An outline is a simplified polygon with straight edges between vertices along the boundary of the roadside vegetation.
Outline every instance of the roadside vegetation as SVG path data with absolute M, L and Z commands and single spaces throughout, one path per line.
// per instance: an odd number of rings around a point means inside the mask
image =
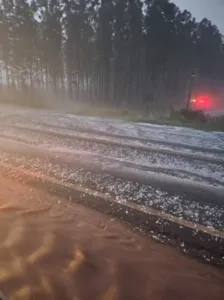
M 183 127 L 193 128 L 198 130 L 209 131 L 217 131 L 224 132 L 224 116 L 210 117 L 209 115 L 205 116 L 205 121 L 201 122 L 200 120 L 183 120 L 180 116 L 179 120 L 178 118 L 172 118 L 172 115 L 167 118 L 162 118 L 155 120 L 150 120 L 144 119 L 140 121 L 142 122 L 149 123 L 159 125 L 163 125 Z
M 181 109 L 173 111 L 167 111 L 166 114 L 149 110 L 144 110 L 140 107 L 130 108 L 125 107 L 125 106 L 117 108 L 112 106 L 104 106 L 99 103 L 94 105 L 84 104 L 80 102 L 76 103 L 69 101 L 61 101 L 61 98 L 55 95 L 42 93 L 30 94 L 26 94 L 22 92 L 13 93 L 8 91 L 4 93 L 1 93 L 0 102 L 2 104 L 30 108 L 55 110 L 76 115 L 94 117 L 98 117 L 112 119 L 116 119 L 131 122 L 138 122 L 158 125 L 179 126 L 193 128 L 200 130 L 211 131 L 224 131 L 224 116 L 212 117 L 199 111 L 198 115 L 193 112 L 189 112 L 190 116 L 186 117 L 183 113 L 186 109 Z M 190 115 L 196 116 L 195 118 Z
M 192 128 L 207 131 L 219 131 L 224 132 L 224 116 L 210 117 L 212 116 L 207 115 L 200 111 L 199 110 L 198 115 L 194 118 L 188 117 L 184 117 L 182 113 L 184 109 L 180 110 L 176 110 L 175 114 L 171 113 L 166 116 L 159 115 L 153 114 L 145 115 L 143 111 L 133 110 L 129 110 L 125 109 L 123 110 L 119 110 L 112 108 L 107 108 L 86 107 L 82 107 L 73 112 L 77 115 L 87 116 L 108 118 L 134 122 L 139 122 L 157 125 L 162 125 L 184 127 Z M 191 114 L 195 115 L 195 112 L 189 112 L 190 116 Z

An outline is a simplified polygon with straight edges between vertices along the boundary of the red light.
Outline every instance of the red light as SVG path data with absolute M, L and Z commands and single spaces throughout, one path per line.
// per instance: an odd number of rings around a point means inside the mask
M 191 100 L 191 102 L 194 107 L 194 108 L 199 109 L 207 109 L 211 108 L 212 104 L 212 100 L 210 96 L 206 95 L 201 95 L 196 98 Z

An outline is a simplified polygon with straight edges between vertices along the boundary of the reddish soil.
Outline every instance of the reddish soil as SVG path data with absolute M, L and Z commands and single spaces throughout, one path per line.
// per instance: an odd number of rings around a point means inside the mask
M 174 248 L 157 243 L 149 238 L 143 237 L 134 232 L 127 226 L 83 206 L 69 203 L 64 200 L 49 195 L 43 192 L 4 178 L 0 177 L 0 289 L 10 299 L 35 299 L 82 300 L 166 300 L 196 300 L 218 300 L 224 299 L 224 271 L 186 257 Z

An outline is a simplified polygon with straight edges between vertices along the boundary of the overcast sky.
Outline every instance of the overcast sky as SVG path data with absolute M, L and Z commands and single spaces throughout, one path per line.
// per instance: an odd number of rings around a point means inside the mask
M 181 10 L 186 9 L 190 11 L 195 18 L 199 21 L 205 17 L 207 18 L 218 27 L 222 34 L 224 34 L 224 0 L 172 0 Z

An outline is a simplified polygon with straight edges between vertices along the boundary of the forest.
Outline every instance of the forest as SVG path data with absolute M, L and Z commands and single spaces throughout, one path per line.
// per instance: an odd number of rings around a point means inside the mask
M 217 27 L 205 18 L 198 23 L 188 10 L 182 11 L 169 0 L 0 0 L 0 87 L 15 91 L 18 96 L 20 92 L 30 95 L 30 101 L 34 101 L 34 94 L 39 95 L 37 91 L 48 91 L 60 95 L 61 99 L 70 99 L 71 101 L 118 107 L 140 107 L 145 108 L 149 106 L 164 107 L 183 104 L 187 97 L 192 76 L 196 78 L 197 83 L 214 82 L 224 86 L 224 43 L 220 32 Z

